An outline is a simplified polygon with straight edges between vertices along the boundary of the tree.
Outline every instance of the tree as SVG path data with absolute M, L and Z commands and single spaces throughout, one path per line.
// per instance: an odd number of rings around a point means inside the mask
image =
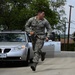
M 55 6 L 57 5 L 53 6 L 51 5 L 50 7 L 50 4 L 52 4 L 51 1 L 47 0 L 0 0 L 0 12 L 1 10 L 0 15 L 0 25 L 4 25 L 5 27 L 5 24 L 8 28 L 9 29 L 11 30 L 18 29 L 24 30 L 24 26 L 26 22 L 30 17 L 35 16 L 37 11 L 41 9 L 45 11 L 46 13 L 46 17 L 50 23 L 53 29 L 54 29 L 55 25 L 57 28 L 58 23 L 60 23 L 60 19 L 59 16 L 60 18 L 59 14 L 60 16 L 59 12 L 55 11 L 52 10 L 51 7 L 57 7 L 58 8 L 62 5 L 60 4 L 59 3 L 60 6 Z
M 65 30 L 64 31 L 65 27 L 64 29 L 64 23 L 66 22 L 67 18 L 64 16 L 66 15 L 65 12 L 64 7 L 66 0 L 50 0 L 51 9 L 56 12 L 57 12 L 59 17 L 59 21 L 57 25 L 54 25 L 54 29 L 60 30 L 60 31 L 64 32 Z
M 6 25 L 9 27 L 7 28 L 11 30 L 14 29 L 21 29 L 21 31 L 24 27 L 26 21 L 29 17 L 31 14 L 30 15 L 30 10 L 28 8 L 28 4 L 32 1 L 30 0 L 1 0 L 4 1 L 0 3 L 1 7 L 0 21 L 0 25 Z

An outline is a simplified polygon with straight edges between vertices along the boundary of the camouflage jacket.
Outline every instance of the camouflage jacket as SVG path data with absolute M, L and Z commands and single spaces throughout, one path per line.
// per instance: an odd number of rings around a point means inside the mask
M 31 17 L 33 18 L 30 18 L 27 22 L 25 26 L 25 31 L 29 33 L 29 32 L 33 31 L 34 32 L 38 35 L 45 35 L 45 28 L 47 31 L 47 37 L 51 37 L 50 36 L 52 30 L 50 25 L 48 21 L 44 18 L 43 20 L 37 20 L 36 17 Z

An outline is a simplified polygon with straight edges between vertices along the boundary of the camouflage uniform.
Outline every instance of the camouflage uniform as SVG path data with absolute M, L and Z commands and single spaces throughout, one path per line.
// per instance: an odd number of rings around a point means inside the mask
M 33 17 L 29 19 L 25 26 L 25 28 L 26 32 L 30 33 L 32 31 L 35 33 L 32 37 L 32 43 L 35 56 L 34 55 L 33 62 L 34 62 L 38 63 L 40 54 L 42 51 L 41 50 L 44 44 L 44 40 L 45 38 L 50 36 L 51 30 L 52 30 L 49 23 L 45 18 L 42 20 L 37 20 L 36 17 Z M 45 27 L 47 30 L 47 37 L 45 34 Z

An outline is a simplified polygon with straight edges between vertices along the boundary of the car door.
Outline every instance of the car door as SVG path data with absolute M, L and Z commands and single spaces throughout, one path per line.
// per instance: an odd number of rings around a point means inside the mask
M 32 47 L 31 36 L 28 34 L 27 33 L 28 44 L 30 51 L 30 59 L 33 58 L 34 54 Z
M 50 40 L 48 41 L 44 41 L 44 45 L 42 49 L 42 51 L 46 52 L 46 57 L 54 57 L 54 51 L 55 47 L 53 43 L 52 45 Z

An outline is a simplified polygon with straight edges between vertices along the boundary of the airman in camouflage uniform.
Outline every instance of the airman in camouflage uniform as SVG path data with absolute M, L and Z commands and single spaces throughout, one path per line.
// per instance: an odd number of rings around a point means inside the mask
M 26 24 L 25 27 L 26 32 L 30 33 L 30 34 L 32 37 L 32 43 L 35 56 L 34 55 L 33 61 L 33 65 L 32 63 L 31 68 L 34 72 L 36 70 L 36 66 L 39 60 L 39 56 L 41 56 L 41 58 L 42 62 L 45 58 L 45 52 L 42 52 L 41 50 L 44 44 L 44 42 L 45 38 L 48 42 L 48 38 L 50 37 L 50 34 L 52 30 L 48 21 L 44 18 L 45 14 L 44 11 L 39 11 L 37 15 L 36 16 L 29 19 Z M 45 34 L 45 27 L 47 30 L 47 37 Z

